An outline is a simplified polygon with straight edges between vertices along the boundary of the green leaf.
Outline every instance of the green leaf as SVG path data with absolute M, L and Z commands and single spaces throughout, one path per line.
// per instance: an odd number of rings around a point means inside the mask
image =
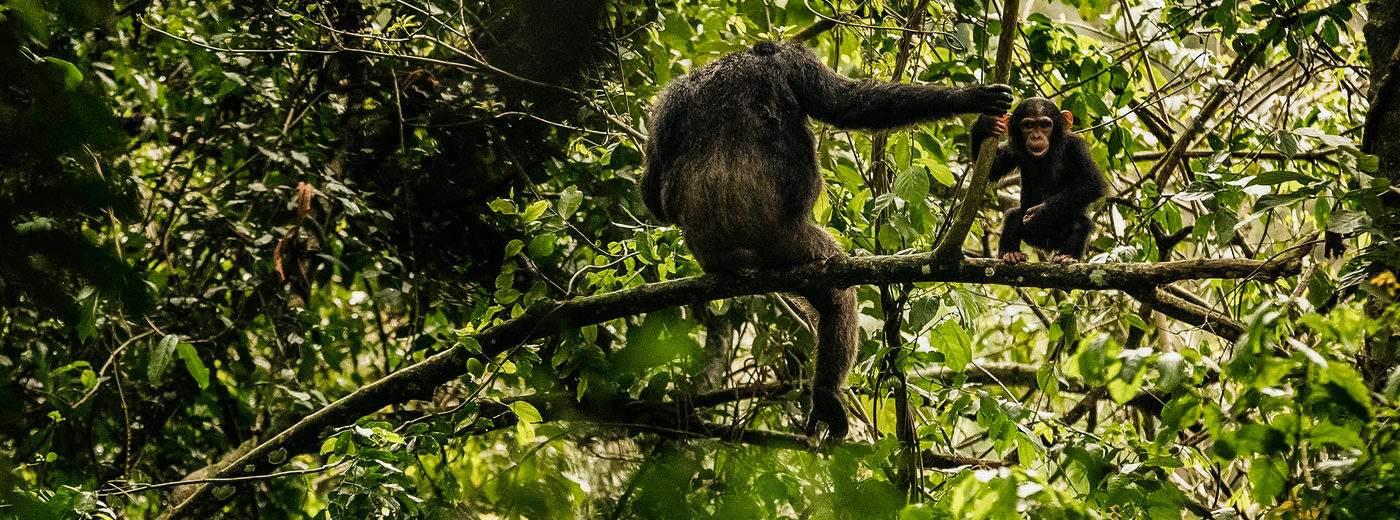
M 219 500 L 225 500 L 232 496 L 235 492 L 234 486 L 226 484 L 214 488 L 212 492 L 214 497 Z
M 1036 377 L 1037 388 L 1041 390 L 1049 399 L 1056 399 L 1059 395 L 1059 381 L 1056 376 L 1054 363 L 1043 363 L 1037 370 Z
M 1400 400 L 1400 367 L 1396 367 L 1391 370 L 1384 385 L 1382 394 L 1385 398 L 1393 403 Z
M 1251 484 L 1256 501 L 1261 505 L 1267 506 L 1272 504 L 1274 500 L 1284 489 L 1284 475 L 1274 466 L 1269 458 L 1261 457 L 1255 459 L 1251 462 L 1248 477 Z
M 338 436 L 331 436 L 324 441 L 319 451 L 319 454 L 324 455 L 331 453 L 335 450 L 338 442 Z
M 1369 419 L 1371 415 L 1370 404 L 1370 391 L 1360 374 L 1352 367 L 1344 363 L 1330 363 L 1325 372 L 1327 381 L 1322 387 L 1330 399 L 1333 405 L 1350 414 L 1363 419 Z
M 1286 182 L 1293 182 L 1306 183 L 1312 181 L 1312 178 L 1297 172 L 1279 170 L 1262 173 L 1251 178 L 1247 185 L 1273 185 L 1282 184 Z
M 527 223 L 532 222 L 542 216 L 549 206 L 548 201 L 542 200 L 533 203 L 523 212 L 521 218 Z
M 67 91 L 74 91 L 83 82 L 83 75 L 79 69 L 72 63 L 56 57 L 47 56 L 43 59 L 56 68 L 60 70 L 63 76 L 63 88 Z
M 973 356 L 970 337 L 966 331 L 955 320 L 946 320 L 938 325 L 934 330 L 930 340 L 938 351 L 944 355 L 944 363 L 951 371 L 962 371 L 971 361 Z
M 1348 147 L 1354 147 L 1357 145 L 1351 139 L 1340 136 L 1332 135 L 1315 128 L 1298 128 L 1291 131 L 1300 136 L 1310 137 L 1318 140 L 1329 146 L 1341 148 Z
M 1137 349 L 1127 350 L 1120 353 L 1118 357 L 1121 361 L 1121 367 L 1117 375 L 1108 385 L 1110 396 L 1114 401 L 1120 404 L 1126 403 L 1135 397 L 1141 387 L 1145 372 L 1142 368 L 1147 357 L 1152 353 L 1152 349 L 1147 347 Z
M 952 186 L 957 182 L 950 169 L 945 162 L 927 157 L 922 157 L 917 160 L 918 163 L 926 168 L 929 175 L 936 181 L 945 186 Z
M 512 257 L 521 252 L 525 246 L 524 242 L 518 239 L 512 239 L 507 245 L 505 249 L 504 256 L 506 258 Z
M 154 386 L 159 386 L 168 370 L 179 340 L 178 335 L 167 334 L 150 351 L 147 363 L 147 381 Z
M 99 296 L 96 290 L 90 287 L 85 287 L 78 297 L 80 312 L 79 322 L 77 325 L 77 334 L 80 341 L 85 342 L 97 335 L 96 325 L 96 321 L 98 314 L 99 300 Z
M 528 247 L 529 257 L 537 259 L 547 257 L 555 252 L 555 244 L 558 239 L 553 233 L 546 233 L 538 236 L 531 240 Z
M 580 206 L 584 194 L 576 186 L 567 186 L 561 193 L 556 210 L 562 218 L 567 220 Z
M 909 168 L 899 173 L 896 177 L 894 184 L 894 192 L 896 196 L 905 201 L 922 203 L 929 192 L 930 186 L 928 175 L 921 168 Z
M 1082 348 L 1078 358 L 1078 368 L 1081 376 L 1087 383 L 1092 385 L 1101 384 L 1106 376 L 1106 368 L 1107 362 L 1105 353 L 1107 337 L 1103 335 L 1097 335 Z
M 516 401 L 510 404 L 510 408 L 517 417 L 519 421 L 527 423 L 538 423 L 542 422 L 542 414 L 532 405 L 525 401 Z
M 507 199 L 496 199 L 489 203 L 488 207 L 494 211 L 506 215 L 515 214 L 517 211 L 515 204 L 511 201 Z
M 1363 154 L 1357 157 L 1357 168 L 1363 172 L 1374 174 L 1378 172 L 1380 163 L 1378 155 Z
M 210 372 L 199 357 L 197 351 L 192 344 L 182 342 L 178 344 L 176 351 L 179 358 L 183 361 L 186 368 L 189 373 L 196 381 L 200 389 L 206 389 L 209 383 Z
M 1159 378 L 1156 383 L 1157 390 L 1164 392 L 1169 392 L 1175 389 L 1181 382 L 1184 378 L 1185 371 L 1183 364 L 1183 357 L 1178 352 L 1168 352 L 1161 355 L 1157 361 L 1157 369 L 1159 373 Z
M 816 201 L 812 211 L 814 221 L 821 225 L 826 225 L 830 220 L 833 210 L 828 197 L 824 190 L 816 197 Z

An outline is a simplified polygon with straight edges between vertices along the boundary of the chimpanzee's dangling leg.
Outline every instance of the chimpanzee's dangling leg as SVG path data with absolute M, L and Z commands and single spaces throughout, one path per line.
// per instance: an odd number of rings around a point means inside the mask
M 1089 236 L 1093 228 L 1093 222 L 1086 216 L 1081 215 L 1070 220 L 1062 240 L 1055 249 L 1054 261 L 1067 263 L 1079 260 L 1084 256 Z
M 855 358 L 857 343 L 855 292 L 853 288 L 840 289 L 821 289 L 805 293 L 804 297 L 821 316 L 817 321 L 817 349 L 816 372 L 813 378 L 810 415 L 805 430 L 808 435 L 815 434 L 818 423 L 823 422 L 828 425 L 828 437 L 837 440 L 844 438 L 849 429 L 847 415 L 838 395 Z
M 828 424 L 828 439 L 838 440 L 845 437 L 849 429 L 847 415 L 839 396 L 858 349 L 857 308 L 854 288 L 829 288 L 806 291 L 800 295 L 818 316 L 816 320 L 817 351 L 814 377 L 812 383 L 812 404 L 806 430 L 809 435 L 815 434 L 818 423 Z M 825 229 L 808 222 L 796 222 L 792 224 L 765 229 L 762 248 L 755 247 L 766 268 L 779 268 L 846 257 L 844 251 Z

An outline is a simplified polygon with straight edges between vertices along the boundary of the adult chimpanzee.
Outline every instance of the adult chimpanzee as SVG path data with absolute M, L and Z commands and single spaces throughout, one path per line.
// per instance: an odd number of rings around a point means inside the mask
M 990 178 L 994 181 L 1014 169 L 1020 169 L 1021 189 L 1021 207 L 1006 213 L 999 248 L 999 256 L 1008 263 L 1023 263 L 1029 257 L 1020 250 L 1022 241 L 1041 249 L 1053 252 L 1052 262 L 1068 263 L 1079 260 L 1083 255 L 1093 224 L 1086 214 L 1087 207 L 1107 194 L 1107 183 L 1091 157 L 1086 142 L 1068 131 L 1074 122 L 1072 113 L 1060 110 L 1053 101 L 1043 98 L 1029 98 L 1022 101 L 1009 116 L 982 115 L 974 126 L 972 132 L 972 150 L 975 159 L 983 139 L 1000 135 L 1011 129 L 1009 144 L 998 148 Z
M 952 88 L 852 80 L 835 73 L 799 44 L 762 42 L 747 51 L 733 53 L 670 83 L 652 109 L 646 171 L 641 185 L 648 210 L 663 221 L 677 223 L 700 264 L 706 271 L 732 273 L 756 269 L 781 268 L 845 257 L 838 243 L 812 220 L 812 209 L 823 188 L 807 116 L 844 128 L 885 129 L 966 113 L 1004 114 L 1011 107 L 1011 90 L 1005 85 Z M 857 348 L 857 309 L 853 290 L 832 288 L 802 293 L 817 326 L 817 357 L 807 434 L 815 434 L 819 423 L 826 423 L 830 438 L 843 438 L 848 429 L 846 413 L 838 397 Z

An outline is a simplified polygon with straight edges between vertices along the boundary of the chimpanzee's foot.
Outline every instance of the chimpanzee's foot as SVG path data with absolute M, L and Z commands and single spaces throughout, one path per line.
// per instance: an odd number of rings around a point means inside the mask
M 1069 264 L 1074 263 L 1079 260 L 1072 255 L 1061 253 L 1055 255 L 1051 258 L 1051 262 L 1062 264 Z
M 1009 264 L 1017 264 L 1026 262 L 1029 257 L 1025 253 L 1013 251 L 1014 252 L 1007 252 L 1000 254 L 1002 261 Z
M 825 423 L 827 427 L 827 440 L 832 441 L 840 441 L 847 435 L 849 428 L 847 414 L 835 389 L 829 388 L 813 388 L 810 413 L 805 430 L 806 435 L 813 436 L 817 433 L 818 423 Z

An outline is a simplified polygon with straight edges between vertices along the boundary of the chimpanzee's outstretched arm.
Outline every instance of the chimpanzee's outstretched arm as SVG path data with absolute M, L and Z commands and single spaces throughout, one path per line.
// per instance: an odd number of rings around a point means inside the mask
M 983 85 L 961 88 L 881 82 L 869 80 L 854 80 L 840 75 L 823 64 L 805 48 L 795 42 L 772 46 L 774 64 L 783 68 L 784 75 L 804 111 L 815 118 L 841 128 L 874 130 L 893 128 L 964 113 L 1006 113 L 1010 108 L 1012 99 L 1010 86 L 1002 85 Z

